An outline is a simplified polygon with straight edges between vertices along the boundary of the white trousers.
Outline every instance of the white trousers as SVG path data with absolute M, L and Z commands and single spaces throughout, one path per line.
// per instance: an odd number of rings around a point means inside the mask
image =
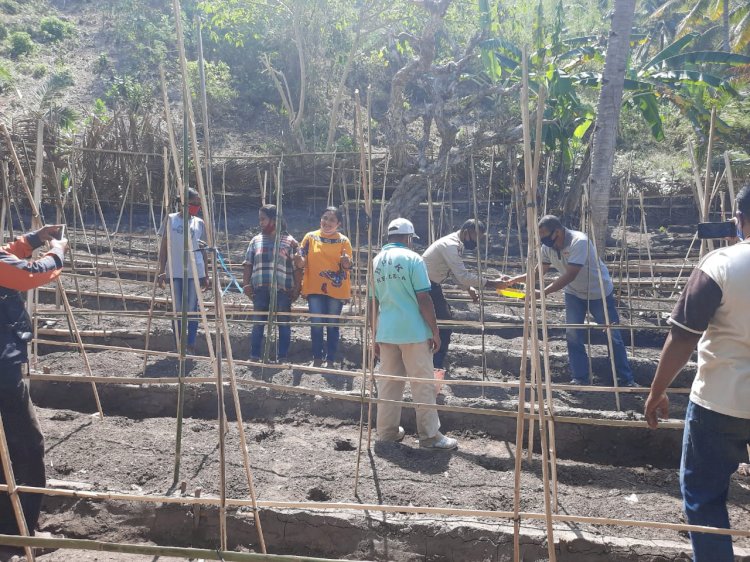
M 428 341 L 408 344 L 394 344 L 380 343 L 380 374 L 403 377 L 403 380 L 378 380 L 378 399 L 398 401 L 403 400 L 403 392 L 406 382 L 410 381 L 413 402 L 428 404 L 435 404 L 436 394 L 433 369 L 432 354 Z M 377 403 L 377 432 L 379 440 L 392 441 L 397 438 L 402 408 L 401 404 Z M 433 438 L 438 434 L 440 426 L 437 410 L 415 405 L 417 428 L 420 440 Z M 418 382 L 413 379 L 426 379 L 430 382 Z

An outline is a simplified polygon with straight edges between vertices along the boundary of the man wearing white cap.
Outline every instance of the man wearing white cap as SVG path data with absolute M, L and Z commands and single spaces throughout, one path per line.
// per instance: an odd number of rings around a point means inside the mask
M 403 399 L 403 392 L 407 376 L 411 381 L 412 399 L 419 404 L 435 404 L 436 394 L 433 373 L 432 354 L 440 348 L 440 338 L 433 304 L 430 294 L 430 282 L 423 259 L 410 249 L 412 240 L 415 236 L 413 224 L 408 220 L 400 218 L 392 221 L 388 227 L 388 242 L 373 261 L 374 292 L 371 296 L 373 326 L 376 336 L 376 352 L 380 354 L 382 374 L 405 378 L 401 380 L 379 380 L 378 385 L 378 399 L 399 402 Z M 438 414 L 435 409 L 415 406 L 420 447 L 438 450 L 451 450 L 457 448 L 457 441 L 441 434 Z M 377 432 L 379 441 L 400 441 L 404 436 L 404 429 L 400 427 L 401 405 L 380 402 L 377 409 Z M 416 382 L 412 379 L 427 379 L 427 382 Z

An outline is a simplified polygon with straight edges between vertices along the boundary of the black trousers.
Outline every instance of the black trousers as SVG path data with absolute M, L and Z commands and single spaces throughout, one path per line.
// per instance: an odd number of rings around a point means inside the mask
M 450 307 L 446 300 L 441 287 L 438 283 L 431 282 L 430 295 L 432 299 L 435 310 L 436 316 L 438 320 L 448 320 L 452 318 Z M 439 350 L 433 354 L 433 367 L 439 369 L 443 369 L 450 342 L 452 331 L 451 329 L 441 328 L 439 332 L 441 343 Z
M 44 441 L 34 408 L 30 398 L 27 383 L 21 379 L 21 365 L 6 366 L 0 365 L 0 412 L 4 426 L 11 462 L 16 484 L 38 487 L 44 487 L 46 483 L 44 457 Z M 39 494 L 20 494 L 21 502 L 29 533 L 33 535 L 38 522 L 43 497 Z M 0 534 L 20 535 L 8 493 L 0 492 Z M 0 471 L 0 483 L 6 483 L 3 469 Z

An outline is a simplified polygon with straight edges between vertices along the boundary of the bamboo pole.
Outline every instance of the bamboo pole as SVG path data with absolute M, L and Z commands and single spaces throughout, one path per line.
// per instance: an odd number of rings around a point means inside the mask
M 116 257 L 115 257 L 113 244 L 109 232 L 104 214 L 101 206 L 96 188 L 92 178 L 90 181 L 93 197 L 109 248 L 115 273 L 123 304 L 123 308 L 127 311 L 127 305 L 123 289 Z M 97 260 L 99 253 L 97 250 Z
M 0 459 L 6 484 L 4 487 L 9 496 L 18 529 L 21 536 L 28 537 L 30 532 L 28 528 L 19 496 L 16 484 L 12 461 L 8 447 L 6 434 L 2 416 L 0 416 Z M 25 552 L 27 561 L 34 562 L 35 558 L 33 550 L 30 546 L 24 545 Z
M 475 234 L 477 243 L 475 251 L 476 257 L 477 274 L 479 278 L 479 318 L 481 338 L 481 359 L 482 379 L 487 380 L 486 338 L 484 307 L 484 281 L 481 253 L 481 236 L 478 228 L 475 228 Z M 471 155 L 470 160 L 471 180 L 474 218 L 477 222 L 479 220 L 478 213 L 476 175 L 473 155 Z
M 524 157 L 525 167 L 528 249 L 527 254 L 528 260 L 527 279 L 528 297 L 530 301 L 530 310 L 534 312 L 531 317 L 530 336 L 530 346 L 532 379 L 536 386 L 539 403 L 539 414 L 543 485 L 548 553 L 550 562 L 556 562 L 556 553 L 552 520 L 548 459 L 547 417 L 539 363 L 539 348 L 536 309 L 536 294 L 533 289 L 536 284 L 536 271 L 537 265 L 534 251 L 537 241 L 537 234 L 535 226 L 536 211 L 535 167 L 532 162 L 530 126 L 529 125 L 529 96 L 527 52 L 525 46 L 522 55 L 522 67 L 523 77 L 521 103 L 524 138 Z M 544 104 L 544 90 L 539 95 L 540 105 Z
M 4 124 L 0 123 L 0 128 L 4 134 L 13 161 L 17 168 L 17 173 L 26 193 L 31 209 L 33 220 L 38 228 L 42 226 L 41 217 L 38 206 L 36 204 L 27 182 L 19 161 L 9 133 Z M 83 343 L 81 339 L 77 324 L 60 277 L 56 278 L 57 291 L 59 291 L 67 316 L 68 322 L 72 329 L 78 344 L 78 348 L 82 356 L 86 370 L 88 375 L 93 375 Z M 91 385 L 100 419 L 103 419 L 103 413 L 99 397 L 95 383 L 91 383 Z
M 510 511 L 499 511 L 407 505 L 319 502 L 301 502 L 264 500 L 257 503 L 260 507 L 268 509 L 294 509 L 310 511 L 338 511 L 425 514 L 459 517 L 474 517 L 494 519 L 514 519 L 514 514 Z M 19 493 L 37 493 L 51 496 L 104 501 L 104 500 L 168 504 L 214 506 L 219 505 L 219 498 L 212 497 L 152 496 L 94 492 L 24 486 L 16 486 Z M 638 527 L 678 531 L 697 532 L 736 537 L 750 537 L 750 530 L 721 528 L 677 523 L 572 515 L 554 515 L 550 518 L 555 522 L 615 526 Z M 68 544 L 72 541 L 82 539 L 51 539 L 36 537 L 21 537 L 13 535 L 0 535 L 0 544 L 17 545 L 29 544 L 40 545 Z M 547 514 L 532 512 L 518 512 L 519 519 L 544 521 L 548 518 Z M 251 505 L 250 500 L 230 498 L 226 500 L 230 507 L 247 507 Z M 226 555 L 249 556 L 245 553 L 227 552 Z M 8 485 L 0 485 L 0 492 L 7 492 Z M 139 548 L 152 545 L 134 545 L 134 548 Z M 176 547 L 151 547 L 167 549 Z

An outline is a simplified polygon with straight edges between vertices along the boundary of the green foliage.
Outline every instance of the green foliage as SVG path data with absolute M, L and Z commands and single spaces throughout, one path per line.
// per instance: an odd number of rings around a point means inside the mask
M 232 86 L 232 77 L 229 66 L 226 62 L 222 61 L 215 63 L 205 61 L 204 65 L 206 85 L 206 92 L 209 106 L 222 105 L 226 105 L 234 101 L 237 97 L 238 93 Z M 200 75 L 197 61 L 188 61 L 188 69 L 190 86 L 194 96 L 199 97 L 201 89 L 200 86 Z
M 40 27 L 39 40 L 43 43 L 53 43 L 61 41 L 75 33 L 75 26 L 70 22 L 61 19 L 55 16 L 48 16 L 42 18 L 40 22 Z
M 20 10 L 18 3 L 14 0 L 0 0 L 0 12 L 9 15 L 13 15 L 17 14 Z
M 21 56 L 34 52 L 35 45 L 29 33 L 21 31 L 17 31 L 10 34 L 9 41 L 10 39 L 10 53 L 13 58 L 18 58 Z
M 0 41 L 4 41 L 7 37 L 8 36 L 8 32 L 7 28 L 4 24 L 0 23 Z
M 36 78 L 37 79 L 41 78 L 45 76 L 47 72 L 47 68 L 45 64 L 41 63 L 34 65 L 32 72 L 32 77 Z
M 131 75 L 124 75 L 120 76 L 115 76 L 111 82 L 104 96 L 104 100 L 108 108 L 113 109 L 125 106 L 130 112 L 134 113 L 153 103 L 154 93 L 151 87 L 135 77 Z
M 106 72 L 110 69 L 111 65 L 110 61 L 106 53 L 100 53 L 97 59 L 94 71 L 97 74 L 102 74 Z
M 5 67 L 0 61 L 0 93 L 3 93 L 9 89 L 13 84 L 13 76 L 9 68 Z

